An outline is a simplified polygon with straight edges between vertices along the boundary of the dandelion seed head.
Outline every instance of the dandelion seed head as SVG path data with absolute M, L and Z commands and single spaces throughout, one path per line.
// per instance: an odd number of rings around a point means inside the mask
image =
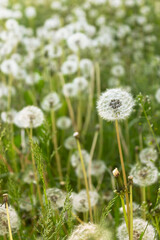
M 68 47 L 74 52 L 79 52 L 77 51 L 82 50 L 90 46 L 90 41 L 89 39 L 85 34 L 81 33 L 76 33 L 72 35 L 71 35 L 67 41 Z
M 73 198 L 73 209 L 78 212 L 85 212 L 89 210 L 89 208 L 87 194 L 86 190 L 81 190 L 79 193 L 74 195 Z M 92 207 L 96 205 L 98 202 L 99 198 L 99 194 L 95 191 L 89 191 L 91 205 Z
M 108 121 L 122 120 L 128 118 L 131 113 L 133 109 L 134 103 L 134 101 L 131 94 L 124 90 L 118 88 L 116 89 L 110 89 L 103 93 L 102 94 L 99 99 L 97 103 L 97 107 L 98 113 L 102 118 Z
M 94 160 L 92 161 L 91 170 L 91 175 L 96 177 L 100 177 L 101 176 L 105 173 L 106 169 L 106 167 L 105 163 L 101 160 Z
M 61 116 L 63 117 L 58 118 L 57 123 L 57 127 L 60 129 L 64 130 L 70 128 L 72 123 L 70 118 L 65 116 Z
M 144 148 L 146 149 L 142 149 L 139 155 L 140 161 L 143 163 L 147 163 L 151 161 L 155 162 L 158 158 L 158 154 L 156 149 L 150 148 Z
M 0 205 L 0 235 L 3 236 L 4 236 L 4 235 L 9 233 L 8 230 L 8 225 L 7 214 L 5 206 L 5 205 L 4 203 L 1 207 Z M 8 208 L 9 212 L 11 228 L 12 229 L 12 233 L 14 233 L 18 231 L 20 227 L 20 221 L 18 216 L 14 208 L 10 206 Z
M 83 77 L 76 77 L 73 81 L 73 83 L 76 87 L 79 92 L 86 90 L 88 86 L 88 81 Z
M 71 164 L 73 167 L 77 167 L 79 165 L 80 161 L 79 153 L 80 152 L 76 151 L 72 154 L 71 159 Z M 81 151 L 83 159 L 85 165 L 89 165 L 88 164 L 90 160 L 90 156 L 88 152 L 86 150 L 82 149 Z
M 45 111 L 49 111 L 53 109 L 54 111 L 58 110 L 61 106 L 60 99 L 57 93 L 53 92 L 51 93 L 50 93 L 46 96 L 44 98 L 41 104 L 43 110 Z
M 65 148 L 69 150 L 74 149 L 78 146 L 77 145 L 75 137 L 72 136 L 68 137 L 66 140 L 65 138 L 64 144 Z
M 30 197 L 22 196 L 22 197 L 19 201 L 19 205 L 20 209 L 24 211 L 29 212 L 33 209 L 32 203 L 33 202 L 34 207 L 36 204 L 36 200 L 35 196 L 32 196 L 32 202 L 31 201 Z
M 158 103 L 160 103 L 160 87 L 156 92 L 155 97 Z
M 125 70 L 124 70 L 123 66 L 119 65 L 115 65 L 117 66 L 112 67 L 111 72 L 114 77 L 120 77 L 124 75 L 125 74 Z
M 158 169 L 153 165 L 155 164 L 150 163 L 148 164 L 142 165 L 138 164 L 134 165 L 131 170 L 129 175 L 133 176 L 133 183 L 139 186 L 148 186 L 153 184 L 157 181 L 158 177 Z
M 112 234 L 110 230 L 101 227 L 101 226 L 91 223 L 85 223 L 77 226 L 67 240 L 112 240 Z
M 28 166 L 27 170 L 25 171 L 22 177 L 23 182 L 29 184 L 33 183 L 36 184 L 37 183 L 35 179 L 35 175 L 33 170 L 31 166 Z
M 36 15 L 36 10 L 33 6 L 29 6 L 25 9 L 25 13 L 26 17 L 30 19 L 35 17 Z
M 63 207 L 66 199 L 66 192 L 60 189 L 56 188 L 50 188 L 46 190 L 46 193 L 48 201 L 50 201 L 51 207 L 54 209 L 58 209 Z M 44 202 L 45 200 L 45 196 L 43 196 Z
M 80 61 L 79 66 L 81 71 L 83 75 L 87 77 L 91 75 L 93 68 L 93 64 L 91 60 L 89 59 L 83 59 L 81 60 Z
M 138 215 L 140 208 L 140 207 L 137 203 L 133 202 L 132 205 L 133 203 L 133 215 Z M 123 209 L 121 206 L 119 209 L 120 213 L 124 214 L 123 213 Z M 127 206 L 125 203 L 125 208 L 127 212 Z
M 68 60 L 62 64 L 61 71 L 64 75 L 68 75 L 76 73 L 76 72 L 78 69 L 78 65 L 76 61 Z
M 14 122 L 18 127 L 23 128 L 35 128 L 41 126 L 44 120 L 44 116 L 43 113 L 40 108 L 39 108 L 35 106 L 26 106 L 28 107 L 24 107 L 20 112 L 18 112 L 15 118 Z
M 62 90 L 65 97 L 75 97 L 79 94 L 78 93 L 77 85 L 76 85 L 73 83 L 68 83 L 64 84 L 64 85 Z
M 140 218 L 137 218 L 133 219 L 133 239 L 135 240 L 139 240 L 140 237 L 143 232 L 145 231 L 144 235 L 143 236 L 143 240 L 153 240 L 155 236 L 155 231 L 152 225 L 148 224 L 148 222 Z M 117 236 L 119 240 L 129 240 L 128 231 L 126 227 L 126 223 L 122 223 L 118 228 L 117 231 Z
M 8 123 L 9 124 L 14 123 L 14 120 L 17 113 L 17 111 L 13 109 L 11 109 L 11 110 L 7 112 L 3 112 L 1 113 L 1 117 L 2 121 Z

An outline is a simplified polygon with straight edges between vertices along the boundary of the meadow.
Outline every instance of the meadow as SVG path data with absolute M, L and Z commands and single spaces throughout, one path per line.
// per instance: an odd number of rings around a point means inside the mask
M 160 239 L 160 168 L 159 164 L 160 154 L 160 54 L 160 0 L 34 0 L 0 0 L 0 198 L 0 240 L 156 240 Z

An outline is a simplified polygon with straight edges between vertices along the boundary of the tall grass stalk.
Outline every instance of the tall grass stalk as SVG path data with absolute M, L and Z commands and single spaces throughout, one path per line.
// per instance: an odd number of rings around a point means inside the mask
M 97 97 L 98 99 L 101 93 L 101 83 L 100 70 L 99 63 L 95 63 L 95 67 L 96 79 L 97 95 Z M 99 150 L 98 157 L 101 158 L 103 147 L 103 121 L 101 117 L 99 116 L 100 133 L 99 146 Z
M 58 148 L 57 133 L 55 121 L 55 116 L 54 111 L 55 110 L 51 109 L 51 114 L 52 130 L 52 139 L 54 147 L 55 152 L 55 156 L 56 160 L 57 168 L 59 176 L 60 182 L 63 182 L 63 177 L 61 165 L 61 161 L 60 156 L 58 152 Z
M 72 125 L 74 129 L 74 131 L 77 131 L 77 125 L 76 124 L 74 111 L 71 103 L 70 98 L 65 96 L 65 98 L 67 105 L 69 113 L 72 123 Z M 64 86 L 65 82 L 63 75 L 60 73 L 59 72 L 59 77 L 61 82 L 62 88 Z
M 98 129 L 97 129 L 94 135 L 94 136 L 90 152 L 90 159 L 88 168 L 88 172 L 89 186 L 90 190 L 92 190 L 92 179 L 91 172 L 92 162 L 93 156 L 95 149 L 98 137 L 99 132 Z
M 5 205 L 7 216 L 8 225 L 9 235 L 10 240 L 13 240 L 11 227 L 10 220 L 9 212 L 8 205 L 8 194 L 3 194 L 3 198 Z
M 40 203 L 40 204 L 43 209 L 43 203 L 41 191 L 38 178 L 37 170 L 34 156 L 33 149 L 33 135 L 32 128 L 30 128 L 30 143 L 31 151 L 32 163 L 34 172 L 34 176 L 37 184 L 37 190 Z
M 93 222 L 93 218 L 91 204 L 89 192 L 89 187 L 87 177 L 87 175 L 84 163 L 82 154 L 81 149 L 80 143 L 78 137 L 76 137 L 77 146 L 80 158 L 82 169 L 84 178 L 85 184 L 87 195 L 89 210 L 90 217 L 90 221 Z
M 129 203 L 128 190 L 127 185 L 127 181 L 126 176 L 124 163 L 122 151 L 120 139 L 119 130 L 118 122 L 116 119 L 115 124 L 116 131 L 118 146 L 119 152 L 121 164 L 122 170 L 123 178 L 125 189 L 125 193 L 127 208 L 128 224 L 128 230 L 130 227 L 130 216 Z

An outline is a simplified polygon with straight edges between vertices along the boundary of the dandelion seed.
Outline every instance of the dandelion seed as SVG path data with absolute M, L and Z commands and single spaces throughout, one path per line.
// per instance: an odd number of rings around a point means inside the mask
M 144 232 L 143 238 L 141 239 L 146 240 L 153 240 L 155 237 L 155 231 L 152 225 L 148 224 L 148 222 L 143 220 L 144 219 L 137 218 L 135 219 L 133 219 L 133 239 L 135 240 L 139 240 L 142 233 Z M 128 231 L 126 227 L 126 223 L 121 223 L 123 224 L 119 226 L 117 230 L 117 236 L 119 240 L 129 240 Z
M 128 118 L 131 113 L 133 109 L 134 103 L 134 101 L 130 93 L 127 92 L 121 89 L 117 88 L 118 89 L 110 89 L 103 93 L 102 94 L 99 99 L 97 103 L 97 109 L 100 116 L 104 119 L 110 121 L 120 120 Z
M 143 165 L 137 164 L 133 166 L 131 170 L 129 175 L 132 176 L 133 176 L 134 182 L 136 185 L 144 187 L 149 186 L 153 184 L 157 181 L 158 177 L 158 169 L 153 165 L 155 164 L 150 163 L 149 164 Z

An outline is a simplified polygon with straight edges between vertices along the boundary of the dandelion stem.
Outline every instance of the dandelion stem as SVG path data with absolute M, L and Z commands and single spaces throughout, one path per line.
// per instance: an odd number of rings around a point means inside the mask
M 117 139 L 119 151 L 120 158 L 122 170 L 123 178 L 125 188 L 125 192 L 126 200 L 127 208 L 128 224 L 128 229 L 131 227 L 129 227 L 130 225 L 130 217 L 129 202 L 128 192 L 127 183 L 125 169 L 123 158 L 122 150 L 120 140 L 119 129 L 118 124 L 118 120 L 115 120 L 115 125 L 116 129 Z
M 11 227 L 10 220 L 9 212 L 8 205 L 8 194 L 3 194 L 3 202 L 4 200 L 6 210 L 8 223 L 8 227 L 10 240 L 13 240 Z
M 37 188 L 39 200 L 42 208 L 43 208 L 43 204 L 41 190 L 40 189 L 38 177 L 37 172 L 36 165 L 34 157 L 33 146 L 33 141 L 32 132 L 32 128 L 30 128 L 30 141 L 31 149 L 32 163 L 33 166 L 35 179 L 37 183 Z
M 130 203 L 130 240 L 133 240 L 133 177 L 129 176 L 131 177 L 128 177 L 129 181 L 129 189 Z
M 8 207 L 8 203 L 7 202 L 5 203 L 7 215 L 8 222 L 8 226 L 9 232 L 10 240 L 13 240 L 11 228 L 10 221 L 9 212 Z
M 84 224 L 84 222 L 76 215 L 72 212 L 72 216 L 76 218 L 76 219 L 80 224 Z
M 80 158 L 82 169 L 84 177 L 85 184 L 87 195 L 89 208 L 90 218 L 91 222 L 93 222 L 93 218 L 91 204 L 89 192 L 89 188 L 88 183 L 86 171 L 84 163 L 82 154 L 81 149 L 80 143 L 78 138 L 76 138 L 78 150 Z
M 76 125 L 74 113 L 73 108 L 71 103 L 70 98 L 65 96 L 66 101 L 68 108 L 69 114 L 72 121 L 72 124 L 75 131 L 77 131 L 77 126 Z M 63 76 L 60 72 L 59 75 L 62 86 L 65 84 L 65 81 Z
M 87 113 L 83 129 L 82 135 L 85 136 L 86 132 L 87 132 L 90 121 L 92 109 L 93 103 L 94 86 L 94 67 L 91 72 L 91 77 L 89 89 L 89 95 L 88 100 Z
M 142 209 L 143 207 L 142 212 L 143 210 L 142 214 L 144 221 L 146 218 L 145 208 L 146 198 L 146 188 L 145 187 L 141 187 L 141 191 L 142 203 Z
M 99 130 L 97 130 L 94 135 L 94 136 L 91 148 L 90 155 L 90 159 L 89 163 L 88 172 L 89 186 L 90 190 L 92 190 L 92 179 L 91 172 L 92 162 L 93 156 L 95 149 L 98 137 L 99 132 L 97 131 Z
M 101 93 L 101 83 L 100 72 L 100 68 L 98 63 L 96 63 L 95 66 L 96 79 L 97 95 L 99 97 Z M 99 152 L 98 157 L 101 158 L 101 156 L 103 148 L 103 121 L 101 117 L 99 115 L 100 134 L 99 148 Z
M 61 182 L 63 181 L 63 177 L 62 173 L 61 164 L 60 156 L 58 152 L 58 145 L 56 131 L 55 119 L 54 110 L 51 110 L 51 114 L 52 128 L 52 132 L 53 130 L 52 134 L 53 134 L 52 138 L 55 151 L 55 155 L 57 166 L 59 177 L 59 178 Z
M 124 217 L 126 223 L 127 229 L 129 229 L 128 224 L 128 220 L 125 207 L 124 201 L 124 197 L 120 195 L 121 202 L 123 211 Z
M 146 119 L 149 127 L 154 139 L 159 152 L 160 154 L 160 147 L 157 141 L 157 139 L 154 132 L 150 122 L 148 118 L 147 114 L 143 105 L 142 104 L 142 108 Z

